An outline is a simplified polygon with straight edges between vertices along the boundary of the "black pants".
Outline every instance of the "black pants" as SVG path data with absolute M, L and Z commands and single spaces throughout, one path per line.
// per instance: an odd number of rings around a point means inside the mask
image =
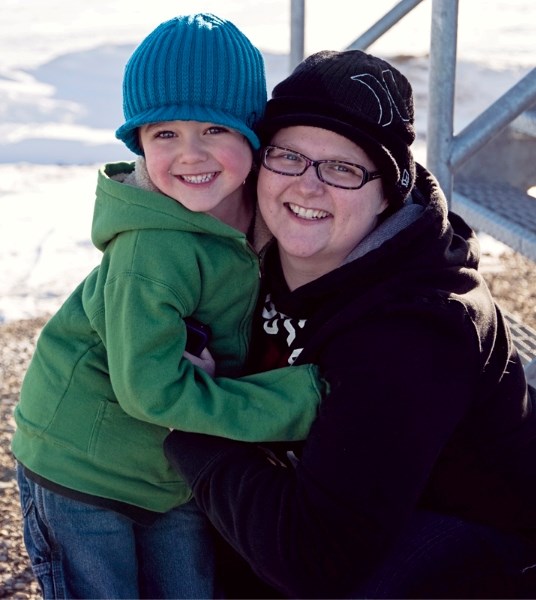
M 470 598 L 536 598 L 536 547 L 523 537 L 456 518 L 431 512 L 420 511 L 414 517 L 384 561 L 365 585 L 358 586 L 351 598 L 447 598 L 451 599 Z
M 536 546 L 523 537 L 449 516 L 431 512 L 419 511 L 415 515 L 387 556 L 374 573 L 365 583 L 357 581 L 353 592 L 341 595 L 334 591 L 329 598 L 374 599 L 494 599 L 536 599 Z M 263 583 L 236 554 L 222 541 L 219 563 L 222 578 L 226 583 L 226 598 L 285 598 L 280 593 Z

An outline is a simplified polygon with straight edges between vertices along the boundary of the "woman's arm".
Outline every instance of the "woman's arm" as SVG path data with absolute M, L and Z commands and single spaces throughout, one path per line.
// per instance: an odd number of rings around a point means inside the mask
M 332 388 L 329 396 L 323 403 L 296 469 L 273 465 L 259 447 L 212 437 L 173 432 L 166 442 L 166 455 L 193 488 L 195 499 L 226 539 L 266 582 L 290 597 L 333 597 L 344 595 L 365 578 L 417 504 L 439 453 L 469 404 L 473 387 L 474 355 L 459 328 L 443 327 L 416 315 L 404 320 L 386 318 L 359 331 L 338 336 L 337 344 L 323 348 L 322 371 Z

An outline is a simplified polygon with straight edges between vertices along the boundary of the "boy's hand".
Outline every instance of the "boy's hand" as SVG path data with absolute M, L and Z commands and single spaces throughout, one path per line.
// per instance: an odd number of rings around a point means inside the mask
M 215 362 L 211 354 L 207 348 L 202 350 L 202 351 L 199 357 L 192 354 L 186 351 L 184 352 L 183 356 L 189 360 L 195 365 L 201 368 L 208 374 L 212 377 L 214 377 L 215 371 Z

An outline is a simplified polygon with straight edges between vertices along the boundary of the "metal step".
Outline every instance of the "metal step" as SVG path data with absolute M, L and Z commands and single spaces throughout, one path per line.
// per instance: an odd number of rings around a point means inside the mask
M 507 183 L 455 177 L 451 209 L 464 218 L 471 227 L 486 233 L 509 246 L 514 250 L 536 262 L 536 198 Z
M 530 327 L 524 324 L 515 316 L 503 310 L 503 313 L 511 331 L 513 342 L 517 348 L 524 366 L 528 365 L 532 361 L 536 358 L 536 331 Z

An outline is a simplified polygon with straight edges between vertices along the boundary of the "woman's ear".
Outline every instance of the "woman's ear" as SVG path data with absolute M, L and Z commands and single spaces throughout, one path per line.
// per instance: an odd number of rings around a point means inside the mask
M 389 201 L 385 196 L 383 199 L 384 206 L 383 210 L 386 210 L 389 206 L 390 205 Z
M 383 197 L 381 202 L 377 213 L 378 215 L 382 214 L 389 208 L 390 204 L 388 199 L 386 196 L 382 186 L 382 192 Z

